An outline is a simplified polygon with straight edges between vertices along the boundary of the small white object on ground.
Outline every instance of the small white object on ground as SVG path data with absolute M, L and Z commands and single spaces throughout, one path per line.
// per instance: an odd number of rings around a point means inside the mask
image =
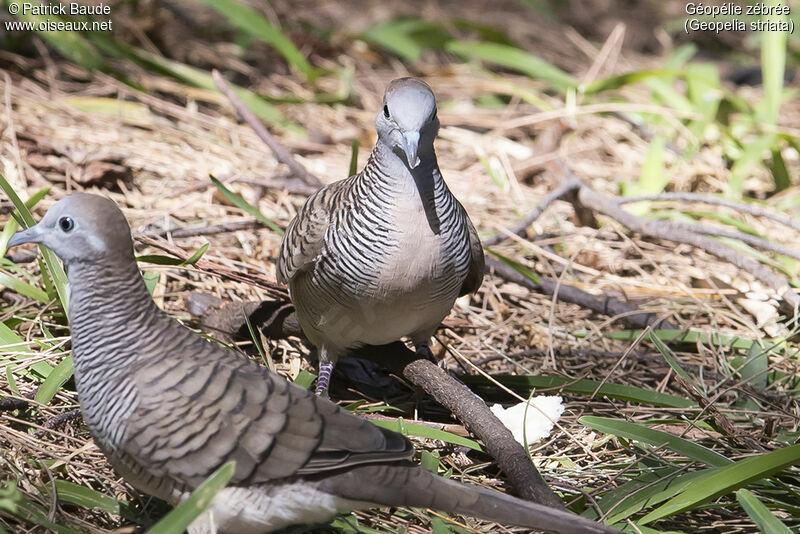
M 531 399 L 526 414 L 526 401 L 506 408 L 499 404 L 493 405 L 490 409 L 512 433 L 516 441 L 525 446 L 525 441 L 530 445 L 548 436 L 554 425 L 558 421 L 565 409 L 560 396 L 538 396 Z

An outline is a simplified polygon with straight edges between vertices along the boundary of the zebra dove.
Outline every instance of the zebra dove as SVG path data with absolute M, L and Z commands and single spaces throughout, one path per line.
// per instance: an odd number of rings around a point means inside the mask
M 483 279 L 484 259 L 481 243 L 467 213 L 445 184 L 438 166 L 433 144 L 439 129 L 435 97 L 429 85 L 417 78 L 401 78 L 390 82 L 375 122 L 379 139 L 364 169 L 356 175 L 328 185 L 309 197 L 285 233 L 277 265 L 277 280 L 287 283 L 303 332 L 318 349 L 320 362 L 317 394 L 326 393 L 334 363 L 343 351 L 363 345 L 382 345 L 407 337 L 414 343 L 417 353 L 435 361 L 429 347 L 430 338 L 451 309 L 457 297 L 477 291 Z
M 136 488 L 176 505 L 221 465 L 234 459 L 235 472 L 230 484 L 216 495 L 211 505 L 189 528 L 190 533 L 260 534 L 293 524 L 327 522 L 339 511 L 387 505 L 428 507 L 485 518 L 493 521 L 564 533 L 615 532 L 606 526 L 559 510 L 519 500 L 501 493 L 444 479 L 408 461 L 414 449 L 402 435 L 377 427 L 223 347 L 198 336 L 161 311 L 151 299 L 136 264 L 130 231 L 124 216 L 112 201 L 96 195 L 74 194 L 56 203 L 38 224 L 13 236 L 8 246 L 37 242 L 51 249 L 66 265 L 71 291 L 68 305 L 76 383 L 82 415 L 95 441 L 117 472 Z

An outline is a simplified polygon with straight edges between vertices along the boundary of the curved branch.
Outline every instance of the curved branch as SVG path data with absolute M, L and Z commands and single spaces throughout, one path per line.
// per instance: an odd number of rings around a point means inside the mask
M 800 296 L 790 286 L 784 277 L 771 271 L 760 263 L 742 255 L 720 242 L 705 237 L 686 227 L 665 224 L 661 221 L 643 219 L 620 208 L 615 200 L 602 195 L 584 184 L 579 190 L 577 199 L 583 206 L 604 214 L 624 225 L 630 230 L 650 237 L 692 245 L 732 264 L 750 273 L 759 280 L 770 287 L 788 304 L 794 309 L 800 308 Z
M 545 196 L 542 200 L 529 215 L 510 230 L 512 234 L 524 236 L 526 230 L 534 221 L 538 219 L 550 204 L 576 190 L 581 186 L 581 182 L 577 180 L 568 180 L 556 189 Z M 483 247 L 492 246 L 504 241 L 508 238 L 508 234 L 501 233 L 483 241 Z
M 709 195 L 699 194 L 687 192 L 668 192 L 654 195 L 646 195 L 630 197 L 620 197 L 617 202 L 619 205 L 644 201 L 670 201 L 693 202 L 726 207 L 755 216 L 769 219 L 800 232 L 800 223 L 788 216 L 782 214 L 778 214 L 760 207 L 741 202 L 734 201 Z

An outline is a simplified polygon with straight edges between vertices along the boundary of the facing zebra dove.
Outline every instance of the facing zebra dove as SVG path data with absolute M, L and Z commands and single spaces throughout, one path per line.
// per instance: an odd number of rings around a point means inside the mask
M 383 505 L 428 507 L 475 516 L 498 522 L 563 533 L 607 533 L 615 530 L 563 511 L 513 498 L 501 493 L 444 479 L 408 461 L 414 450 L 402 435 L 380 428 L 299 387 L 243 357 L 190 331 L 158 308 L 150 297 L 136 263 L 130 231 L 124 216 L 112 201 L 95 195 L 72 194 L 53 205 L 39 224 L 12 236 L 8 247 L 34 242 L 47 246 L 66 264 L 71 291 L 68 304 L 76 385 L 83 417 L 95 441 L 117 472 L 138 489 L 176 505 L 221 465 L 234 459 L 236 469 L 229 485 L 216 495 L 211 505 L 189 528 L 190 533 L 262 534 L 296 523 L 317 523 L 330 520 L 337 512 Z
M 309 198 L 285 232 L 277 265 L 277 280 L 287 283 L 303 332 L 318 349 L 320 362 L 317 395 L 326 391 L 335 361 L 343 351 L 363 345 L 381 345 L 409 337 L 419 354 L 433 360 L 429 340 L 458 297 L 479 290 L 484 273 L 484 258 L 480 240 L 466 212 L 444 183 L 433 146 L 439 127 L 435 97 L 429 85 L 413 77 L 393 80 L 386 90 L 382 108 L 375 121 L 379 139 L 364 169 L 355 176 L 327 185 Z

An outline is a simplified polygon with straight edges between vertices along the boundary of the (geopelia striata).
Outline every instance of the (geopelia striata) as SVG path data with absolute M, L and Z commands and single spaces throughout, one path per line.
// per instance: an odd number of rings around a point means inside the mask
M 426 507 L 485 518 L 493 521 L 564 533 L 614 531 L 598 523 L 492 491 L 444 479 L 408 461 L 414 450 L 404 436 L 380 428 L 299 387 L 226 348 L 196 335 L 160 310 L 151 299 L 136 264 L 129 226 L 114 202 L 96 195 L 74 194 L 57 202 L 37 225 L 14 235 L 8 246 L 37 242 L 53 250 L 66 264 L 70 284 L 69 313 L 76 382 L 81 410 L 90 432 L 115 469 L 136 488 L 176 505 L 225 462 L 235 460 L 235 473 L 228 486 L 218 493 L 210 506 L 189 528 L 190 533 L 259 534 L 294 524 L 325 522 L 341 511 L 385 505 Z
M 356 175 L 329 185 L 309 197 L 285 233 L 277 265 L 278 280 L 287 283 L 304 333 L 319 350 L 320 366 L 317 394 L 327 391 L 331 371 L 339 355 L 347 349 L 365 345 L 381 345 L 409 337 L 419 354 L 433 360 L 429 340 L 458 297 L 478 290 L 483 279 L 484 257 L 480 241 L 466 211 L 444 183 L 433 146 L 439 127 L 435 97 L 429 85 L 416 78 L 400 78 L 390 83 L 375 122 L 379 138 L 364 169 Z

